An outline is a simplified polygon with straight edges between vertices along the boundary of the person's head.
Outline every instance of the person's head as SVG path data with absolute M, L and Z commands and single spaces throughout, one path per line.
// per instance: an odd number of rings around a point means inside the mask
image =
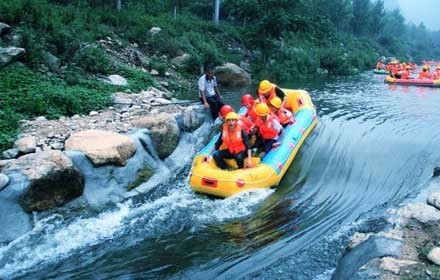
M 408 65 L 404 68 L 408 70 L 412 68 L 410 67 L 412 66 Z
M 423 73 L 424 72 L 428 71 L 429 67 L 426 65 L 425 64 L 422 68 Z
M 226 118 L 227 114 L 234 111 L 233 108 L 229 105 L 223 105 L 220 110 L 220 118 L 221 116 L 224 120 Z
M 279 109 L 280 109 L 282 102 L 282 100 L 278 97 L 273 97 L 273 98 L 269 100 L 269 103 L 274 110 L 275 111 Z
M 215 74 L 215 66 L 211 65 L 208 65 L 206 68 L 205 74 L 206 72 L 206 77 L 208 80 L 212 79 L 212 78 Z
M 258 92 L 260 94 L 267 95 L 271 89 L 272 88 L 272 84 L 271 82 L 267 80 L 262 80 L 259 85 Z
M 259 103 L 256 107 L 255 110 L 256 114 L 261 117 L 264 118 L 265 118 L 269 115 L 270 111 L 270 110 L 267 104 L 263 103 Z
M 234 112 L 230 112 L 226 115 L 225 120 L 229 128 L 234 128 L 237 124 L 239 117 L 240 116 L 236 113 Z
M 438 65 L 435 69 L 436 71 L 440 71 L 440 65 Z
M 254 101 L 254 100 L 251 94 L 244 94 L 241 99 L 241 104 L 246 107 L 248 108 L 253 105 Z

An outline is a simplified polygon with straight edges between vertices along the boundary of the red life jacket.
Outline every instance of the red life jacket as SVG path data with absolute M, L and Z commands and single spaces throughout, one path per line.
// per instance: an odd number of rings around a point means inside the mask
M 421 79 L 430 79 L 430 75 L 429 71 L 422 71 L 418 73 L 420 74 L 419 75 L 418 78 Z
M 410 78 L 410 74 L 411 74 L 408 68 L 407 70 L 406 68 L 405 72 L 404 70 L 401 76 L 401 79 L 408 79 Z
M 258 116 L 255 111 L 255 105 L 256 107 L 255 101 L 251 108 L 247 110 L 246 114 L 244 116 L 248 118 L 251 122 L 254 122 L 258 117 Z
M 257 125 L 259 129 L 259 133 L 260 133 L 263 139 L 273 139 L 277 138 L 278 134 L 278 132 L 273 126 L 274 117 L 273 115 L 269 115 L 267 118 L 266 122 L 264 124 L 260 117 L 257 119 L 256 124 Z
M 246 148 L 243 141 L 241 131 L 241 127 L 237 124 L 232 133 L 229 129 L 227 123 L 223 124 L 222 135 L 222 144 L 220 148 L 220 149 L 224 149 L 227 148 L 231 154 L 237 154 L 245 150 Z

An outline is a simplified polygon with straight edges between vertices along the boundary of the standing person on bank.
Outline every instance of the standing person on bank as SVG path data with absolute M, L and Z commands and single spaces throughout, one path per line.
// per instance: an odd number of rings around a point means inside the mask
M 205 74 L 200 77 L 198 81 L 199 95 L 200 100 L 204 105 L 206 109 L 210 108 L 212 119 L 215 120 L 219 115 L 220 108 L 224 105 L 220 99 L 223 98 L 218 89 L 217 83 L 215 75 L 215 67 L 211 65 L 206 68 Z

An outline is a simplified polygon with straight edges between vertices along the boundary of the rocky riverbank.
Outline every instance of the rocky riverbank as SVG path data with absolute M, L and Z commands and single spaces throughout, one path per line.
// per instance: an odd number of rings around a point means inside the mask
M 105 110 L 91 112 L 86 116 L 63 117 L 57 120 L 48 120 L 43 117 L 39 117 L 33 120 L 23 120 L 20 125 L 20 134 L 13 147 L 3 153 L 4 160 L 0 160 L 0 212 L 0 224 L 5 225 L 0 231 L 0 242 L 7 242 L 12 240 L 32 228 L 32 213 L 50 210 L 80 198 L 89 206 L 96 207 L 109 202 L 117 202 L 137 194 L 148 191 L 155 186 L 166 181 L 189 163 L 185 162 L 180 164 L 176 158 L 187 147 L 189 141 L 195 147 L 205 139 L 203 135 L 209 132 L 210 124 L 203 106 L 190 102 L 180 101 L 170 97 L 169 93 L 153 88 L 136 94 L 117 93 L 113 94 L 113 106 Z
M 371 220 L 364 223 L 378 225 L 375 230 L 368 226 L 366 230 L 356 232 L 352 238 L 331 279 L 380 279 L 385 280 L 408 279 L 440 279 L 440 187 L 439 168 L 435 169 L 433 177 L 422 194 L 418 198 L 395 209 L 391 209 L 387 214 L 388 219 L 379 221 Z

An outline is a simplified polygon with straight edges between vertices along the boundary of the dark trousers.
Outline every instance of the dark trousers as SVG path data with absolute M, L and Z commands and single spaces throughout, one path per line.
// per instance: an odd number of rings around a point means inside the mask
M 217 95 L 213 95 L 215 96 L 207 97 L 205 96 L 208 103 L 209 104 L 212 118 L 214 121 L 219 115 L 220 108 L 224 105 L 224 104 Z M 203 104 L 203 100 L 201 97 L 200 100 Z
M 230 153 L 228 149 L 223 149 L 225 150 L 216 150 L 213 155 L 213 157 L 216 163 L 216 165 L 222 169 L 227 169 L 228 167 L 227 162 L 226 164 L 225 159 L 235 159 L 239 168 L 243 168 L 244 164 L 244 159 L 246 156 L 246 151 L 241 152 L 236 155 Z

